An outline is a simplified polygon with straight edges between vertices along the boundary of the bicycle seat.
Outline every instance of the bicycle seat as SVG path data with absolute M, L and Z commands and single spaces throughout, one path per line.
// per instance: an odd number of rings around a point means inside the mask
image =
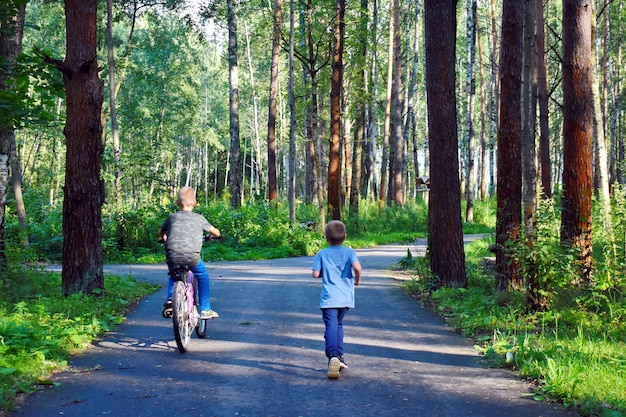
M 190 271 L 190 267 L 185 264 L 181 264 L 183 265 L 178 265 L 172 268 L 168 273 L 168 275 L 176 279 L 183 279 L 186 273 Z

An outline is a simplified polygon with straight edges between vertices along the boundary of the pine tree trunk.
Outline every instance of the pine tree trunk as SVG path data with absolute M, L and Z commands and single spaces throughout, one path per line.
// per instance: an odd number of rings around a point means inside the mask
M 241 206 L 242 198 L 242 191 L 241 187 L 243 180 L 243 174 L 241 164 L 239 113 L 238 63 L 237 52 L 237 19 L 236 0 L 228 0 L 228 52 L 229 74 L 229 86 L 230 148 L 229 152 L 230 166 L 229 184 L 230 196 L 230 203 L 232 207 L 237 207 Z
M 390 135 L 392 146 L 392 157 L 390 160 L 390 199 L 396 206 L 400 207 L 404 205 L 403 182 L 404 144 L 402 133 L 403 125 L 402 70 L 403 72 L 402 57 L 401 26 L 399 0 L 392 0 L 393 26 L 393 61 L 392 102 L 392 130 Z
M 268 127 L 267 147 L 268 159 L 268 200 L 273 203 L 278 203 L 277 165 L 276 156 L 276 129 L 277 107 L 278 85 L 279 63 L 279 59 L 281 35 L 281 27 L 283 11 L 283 0 L 275 0 L 274 7 L 274 22 L 270 85 L 269 98 Z
M 461 218 L 460 185 L 458 163 L 458 142 L 455 86 L 456 38 L 456 0 L 425 0 L 424 5 L 425 33 L 426 78 L 430 161 L 430 191 L 428 221 L 428 250 L 432 274 L 441 279 L 441 285 L 448 287 L 467 287 Z
M 345 0 L 336 0 L 336 13 L 334 33 L 333 54 L 331 83 L 330 106 L 331 122 L 328 174 L 328 215 L 333 220 L 341 220 L 341 158 L 340 154 L 341 134 L 341 94 L 343 75 L 343 40 L 345 25 L 344 19 L 345 11 Z
M 548 198 L 552 198 L 552 181 L 550 151 L 550 141 L 548 103 L 547 76 L 545 57 L 545 40 L 543 0 L 535 0 L 536 6 L 536 46 L 537 50 L 535 55 L 537 67 L 537 89 L 539 113 L 539 125 L 540 129 L 539 136 L 539 161 L 541 177 L 541 190 L 543 195 Z
M 101 213 L 104 196 L 104 185 L 100 175 L 101 158 L 103 152 L 101 114 L 103 99 L 103 83 L 98 76 L 97 45 L 97 0 L 65 0 L 66 30 L 66 60 L 60 66 L 64 76 L 67 104 L 65 132 L 66 140 L 66 176 L 64 190 L 63 219 L 63 261 L 62 280 L 63 292 L 67 295 L 80 292 L 87 294 L 104 292 Z
M 593 79 L 591 35 L 593 10 L 585 0 L 563 0 L 563 186 L 561 232 L 561 242 L 578 250 L 578 284 L 589 284 L 592 280 L 592 161 L 593 98 L 592 85 Z
M 520 238 L 522 201 L 521 134 L 522 129 L 520 96 L 522 68 L 524 3 L 517 0 L 504 0 L 503 6 L 501 51 L 500 58 L 501 102 L 498 134 L 497 167 L 497 191 L 496 250 L 496 268 L 497 274 L 496 288 L 499 292 L 523 288 L 518 264 L 512 257 L 508 249 L 510 242 L 516 242 Z

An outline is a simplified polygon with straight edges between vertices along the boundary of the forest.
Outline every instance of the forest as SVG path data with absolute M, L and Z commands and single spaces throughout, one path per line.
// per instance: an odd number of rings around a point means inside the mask
M 622 2 L 613 0 L 359 0 L 241 1 L 182 0 L 4 0 L 0 10 L 0 271 L 16 271 L 24 266 L 58 261 L 64 265 L 61 282 L 63 294 L 101 294 L 105 292 L 103 262 L 159 262 L 162 249 L 156 242 L 157 227 L 174 207 L 177 190 L 186 185 L 197 189 L 199 211 L 215 221 L 225 236 L 225 245 L 210 249 L 213 260 L 310 255 L 324 245 L 320 232 L 328 219 L 342 219 L 355 239 L 366 235 L 365 244 L 428 238 L 428 252 L 424 261 L 404 260 L 422 279 L 413 290 L 431 294 L 472 288 L 480 262 L 488 262 L 492 298 L 503 306 L 519 298 L 519 311 L 540 317 L 566 305 L 592 314 L 621 352 L 615 363 L 623 363 L 626 254 L 624 134 L 624 85 L 622 40 L 626 11 Z M 463 234 L 474 230 L 488 235 L 479 257 L 464 247 Z M 10 273 L 0 275 L 0 287 L 11 284 Z M 608 408 L 626 407 L 623 395 Z M 617 387 L 625 386 L 622 364 L 619 377 Z

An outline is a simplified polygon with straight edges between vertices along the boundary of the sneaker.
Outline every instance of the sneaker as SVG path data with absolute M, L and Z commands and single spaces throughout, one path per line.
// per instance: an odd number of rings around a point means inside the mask
M 201 312 L 200 319 L 205 320 L 210 319 L 217 318 L 220 316 L 219 315 L 216 311 L 212 310 L 204 310 Z
M 171 300 L 167 300 L 163 307 L 164 307 L 162 311 L 162 316 L 165 318 L 171 318 L 172 316 L 172 302 Z
M 342 356 L 339 356 L 340 365 L 339 366 L 339 371 L 344 371 L 342 370 L 348 369 L 348 366 L 345 362 Z
M 327 377 L 330 379 L 338 379 L 340 375 L 339 370 L 340 372 L 340 366 L 341 362 L 339 358 L 337 357 L 331 357 L 329 360 Z

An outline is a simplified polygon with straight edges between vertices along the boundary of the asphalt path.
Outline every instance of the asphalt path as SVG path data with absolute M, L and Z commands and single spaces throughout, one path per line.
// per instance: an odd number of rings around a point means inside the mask
M 113 416 L 152 417 L 184 415 L 193 417 L 262 416 L 290 417 L 303 416 L 404 416 L 453 417 L 482 416 L 489 417 L 574 416 L 557 405 L 532 400 L 532 384 L 514 376 L 509 370 L 485 368 L 471 342 L 449 329 L 440 318 L 405 294 L 388 268 L 411 251 L 414 256 L 423 255 L 424 247 L 417 244 L 407 246 L 393 245 L 357 250 L 363 269 L 362 283 L 356 290 L 356 308 L 349 311 L 345 321 L 345 359 L 349 366 L 337 381 L 326 379 L 327 361 L 324 355 L 324 328 L 319 307 L 320 282 L 311 277 L 312 256 L 263 261 L 209 263 L 212 306 L 221 316 L 209 323 L 207 339 L 192 338 L 187 354 L 176 349 L 171 321 L 160 316 L 166 293 L 165 287 L 141 301 L 124 322 L 82 354 L 71 359 L 69 369 L 54 376 L 55 385 L 30 395 L 12 417 L 80 417 Z M 140 280 L 165 284 L 166 265 L 107 265 L 104 272 L 133 276 Z

